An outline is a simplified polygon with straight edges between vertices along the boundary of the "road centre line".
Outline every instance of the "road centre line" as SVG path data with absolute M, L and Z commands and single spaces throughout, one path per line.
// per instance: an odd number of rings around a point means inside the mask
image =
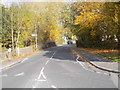
M 50 58 L 49 60 L 46 60 L 48 61 L 44 64 L 47 65 L 50 60 L 51 58 L 52 59 L 56 52 L 57 52 L 56 50 Z
M 44 64 L 47 65 L 50 60 L 46 60 L 48 61 Z
M 51 87 L 55 89 L 55 90 L 59 90 L 55 85 L 51 85 Z
M 35 86 L 31 87 L 33 88 L 32 90 L 34 90 L 35 87 L 36 88 Z
M 52 88 L 56 88 L 56 86 L 52 85 L 51 86 Z
M 42 67 L 41 71 L 40 71 L 40 73 L 38 77 L 37 80 L 42 81 L 40 79 L 42 75 L 44 79 L 46 79 L 46 76 L 45 76 L 43 71 L 44 71 L 44 67 Z M 52 59 L 56 52 L 56 51 L 54 52 L 50 59 Z M 47 60 L 47 62 L 44 64 L 47 65 L 50 60 Z M 42 80 L 43 81 L 43 80 Z M 45 80 L 44 81 L 45 81 Z
M 57 51 L 55 51 L 51 57 L 50 59 L 52 59 L 55 54 Z
M 46 78 L 47 77 L 43 74 L 45 73 L 43 72 L 45 68 L 43 66 L 42 68 L 39 75 L 36 80 L 41 82 L 46 81 L 47 81 Z M 55 51 L 49 60 L 46 61 L 45 65 L 47 65 L 50 60 L 51 59 L 52 59 L 56 52 L 57 51 Z M 32 87 L 35 88 L 36 88 L 36 84 Z M 42 75 L 44 79 L 41 79 L 41 77 Z M 54 86 L 53 86 L 51 87 L 56 87 Z

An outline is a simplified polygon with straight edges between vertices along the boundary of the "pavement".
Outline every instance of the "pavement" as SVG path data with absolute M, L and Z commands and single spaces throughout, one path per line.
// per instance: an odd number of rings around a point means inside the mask
M 104 57 L 97 54 L 90 53 L 86 51 L 80 50 L 78 48 L 74 47 L 72 49 L 76 51 L 78 51 L 76 52 L 80 55 L 86 60 L 96 66 L 104 69 L 108 71 L 113 72 L 111 71 L 118 73 L 116 72 L 120 73 L 119 68 L 118 70 L 118 66 L 120 66 L 117 62 L 112 62 L 112 60 L 110 60 Z
M 0 77 L 2 78 L 2 88 L 56 88 L 54 89 L 59 88 L 111 88 L 113 90 L 115 90 L 120 87 L 118 87 L 118 81 L 119 79 L 116 74 L 113 74 L 109 75 L 109 73 L 104 71 L 89 67 L 86 63 L 81 60 L 77 56 L 71 49 L 74 46 L 70 45 L 65 45 L 67 46 L 52 47 L 54 48 L 47 49 L 42 52 L 32 55 L 28 57 L 11 62 L 10 67 L 8 65 L 10 64 L 6 64 L 6 66 L 9 68 L 4 69 L 1 71 L 2 73 Z M 11 64 L 13 63 L 14 65 Z
M 25 59 L 18 59 L 16 60 L 12 60 L 8 62 L 2 62 L 2 64 L 0 66 L 0 70 L 6 69 L 14 65 L 19 63 L 23 60 Z

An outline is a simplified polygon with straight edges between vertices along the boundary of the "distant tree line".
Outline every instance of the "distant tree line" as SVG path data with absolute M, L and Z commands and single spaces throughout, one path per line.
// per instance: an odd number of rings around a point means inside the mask
M 46 44 L 50 42 L 55 45 L 54 41 L 55 42 L 59 41 L 63 42 L 63 36 L 70 38 L 74 35 L 78 38 L 76 42 L 78 47 L 82 46 L 83 47 L 114 48 L 119 48 L 120 42 L 120 2 L 78 2 L 70 3 L 56 2 L 49 3 L 45 2 L 40 3 L 36 3 L 30 2 L 32 3 L 27 3 L 13 4 L 9 7 L 5 7 L 4 5 L 0 5 L 0 11 L 1 9 L 2 13 L 0 16 L 1 23 L 2 27 L 0 32 L 1 36 L 1 40 L 0 43 L 1 43 L 3 47 L 9 48 L 24 47 L 32 45 L 36 44 L 35 43 L 35 37 L 30 36 L 33 34 L 39 34 L 37 35 L 38 41 L 38 45 L 42 47 L 46 47 L 47 45 Z

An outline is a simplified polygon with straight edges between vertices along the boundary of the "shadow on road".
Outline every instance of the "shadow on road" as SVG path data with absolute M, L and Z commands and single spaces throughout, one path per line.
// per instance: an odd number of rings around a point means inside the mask
M 77 56 L 74 54 L 73 53 L 71 50 L 71 47 L 74 45 L 68 45 L 64 46 L 61 46 L 50 49 L 45 50 L 46 52 L 43 56 L 50 58 L 52 57 L 52 59 L 57 60 L 63 60 L 76 61 Z
M 77 55 L 73 54 L 72 50 L 70 49 L 72 48 L 80 53 L 80 55 L 81 55 L 86 59 L 90 61 L 91 61 L 95 62 L 93 61 L 98 62 L 112 62 L 112 61 L 103 57 L 99 55 L 94 54 L 84 51 L 80 50 L 82 51 L 78 50 L 75 46 L 74 48 L 75 45 L 68 45 L 64 46 L 61 46 L 50 49 L 45 50 L 46 52 L 43 56 L 50 58 L 52 57 L 53 59 L 60 60 L 65 60 L 76 61 Z M 77 60 L 82 61 L 80 58 Z M 55 51 L 55 55 L 54 53 Z

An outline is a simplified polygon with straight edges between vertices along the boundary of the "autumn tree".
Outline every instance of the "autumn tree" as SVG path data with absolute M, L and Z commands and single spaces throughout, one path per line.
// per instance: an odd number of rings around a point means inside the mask
M 77 44 L 78 46 L 91 47 L 102 47 L 104 44 L 104 47 L 112 48 L 116 48 L 115 42 L 116 44 L 117 42 L 115 38 L 117 34 L 118 28 L 118 17 L 119 11 L 118 9 L 119 5 L 114 3 L 106 4 L 108 3 L 102 2 L 76 2 L 71 4 L 72 10 L 71 8 L 71 13 L 74 12 L 74 16 L 73 18 L 74 22 L 72 23 L 71 24 L 72 28 L 71 31 L 76 35 L 78 40 L 77 39 Z M 114 46 L 109 46 L 110 44 L 111 43 L 106 40 L 106 36 L 108 40 L 112 38 L 111 42 L 113 45 Z M 115 43 L 112 42 L 114 41 Z M 112 6 L 113 4 L 113 8 Z

